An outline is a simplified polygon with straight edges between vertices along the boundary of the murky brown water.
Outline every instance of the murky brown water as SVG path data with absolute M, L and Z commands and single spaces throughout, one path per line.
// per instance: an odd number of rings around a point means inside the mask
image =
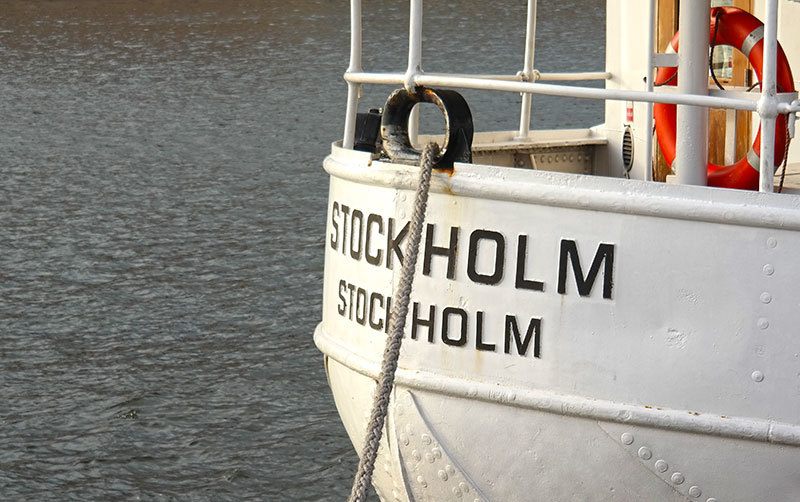
M 348 491 L 356 457 L 340 425 L 311 335 L 320 313 L 324 217 L 327 180 L 320 162 L 341 131 L 345 92 L 341 77 L 348 60 L 348 10 L 346 1 L 116 0 L 5 1 L 0 11 L 0 499 L 283 500 L 342 500 Z M 520 68 L 525 2 L 496 2 L 429 2 L 426 29 L 426 68 L 431 71 L 514 72 Z M 602 69 L 602 12 L 589 0 L 541 0 L 538 65 L 543 70 Z M 367 67 L 393 71 L 404 67 L 407 1 L 365 1 Z M 589 125 L 602 120 L 600 104 L 537 97 L 537 127 Z M 468 92 L 478 130 L 515 128 L 518 96 Z M 375 87 L 365 94 L 366 105 L 379 106 L 391 89 Z

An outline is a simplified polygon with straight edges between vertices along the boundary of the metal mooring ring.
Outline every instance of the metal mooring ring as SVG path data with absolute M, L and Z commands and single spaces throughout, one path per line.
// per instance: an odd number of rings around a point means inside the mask
M 470 109 L 465 99 L 456 91 L 418 87 L 413 94 L 402 88 L 395 91 L 389 96 L 384 108 L 381 125 L 381 136 L 384 150 L 389 159 L 395 162 L 407 164 L 418 164 L 422 153 L 412 147 L 408 132 L 409 116 L 414 106 L 419 103 L 431 103 L 437 106 L 443 114 L 445 122 L 445 140 L 441 152 L 434 165 L 435 168 L 452 168 L 454 162 L 472 162 L 472 143 L 474 131 Z

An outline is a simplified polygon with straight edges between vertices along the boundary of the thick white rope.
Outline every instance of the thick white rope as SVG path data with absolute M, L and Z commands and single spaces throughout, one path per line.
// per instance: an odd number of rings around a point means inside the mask
M 370 420 L 367 428 L 365 442 L 349 500 L 351 502 L 366 502 L 367 491 L 371 481 L 379 445 L 383 430 L 395 377 L 408 309 L 427 204 L 433 164 L 440 151 L 437 143 L 430 143 L 425 148 L 421 157 L 419 184 L 417 188 L 413 215 L 410 223 L 409 238 L 405 250 L 405 258 L 401 270 L 401 277 L 394 295 L 395 301 L 390 318 L 390 326 L 372 409 Z

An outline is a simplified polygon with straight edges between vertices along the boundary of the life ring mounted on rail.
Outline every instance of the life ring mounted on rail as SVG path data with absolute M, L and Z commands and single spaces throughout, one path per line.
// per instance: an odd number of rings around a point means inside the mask
M 710 43 L 717 45 L 730 45 L 744 54 L 748 59 L 755 72 L 759 82 L 761 83 L 764 53 L 764 25 L 759 19 L 744 10 L 734 7 L 714 7 L 710 13 Z M 761 134 L 760 128 L 752 146 L 745 157 L 731 165 L 724 166 L 708 163 L 708 185 L 717 187 L 747 189 L 754 190 L 758 188 L 760 158 L 759 158 Z M 675 159 L 676 137 L 676 105 L 672 104 L 656 103 L 653 110 L 657 137 L 660 148 L 668 165 L 672 165 Z M 777 84 L 778 92 L 795 92 L 791 69 L 783 49 L 778 43 L 777 66 Z M 776 122 L 774 162 L 776 169 L 783 160 L 786 143 L 787 124 L 785 115 L 778 115 Z M 655 85 L 677 85 L 677 67 L 660 67 L 656 75 Z M 676 32 L 667 49 L 677 52 L 679 45 L 679 33 Z

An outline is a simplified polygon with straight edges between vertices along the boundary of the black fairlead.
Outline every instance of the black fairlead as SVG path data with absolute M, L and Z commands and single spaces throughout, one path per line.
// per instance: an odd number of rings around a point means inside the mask
M 381 125 L 381 135 L 384 153 L 394 162 L 406 164 L 419 164 L 422 153 L 412 147 L 408 132 L 409 116 L 414 106 L 419 103 L 431 103 L 437 106 L 444 115 L 445 123 L 445 142 L 435 160 L 434 169 L 449 169 L 453 167 L 454 162 L 472 162 L 472 143 L 474 131 L 471 112 L 465 99 L 456 91 L 417 87 L 412 94 L 403 88 L 394 91 L 389 97 L 384 108 Z

